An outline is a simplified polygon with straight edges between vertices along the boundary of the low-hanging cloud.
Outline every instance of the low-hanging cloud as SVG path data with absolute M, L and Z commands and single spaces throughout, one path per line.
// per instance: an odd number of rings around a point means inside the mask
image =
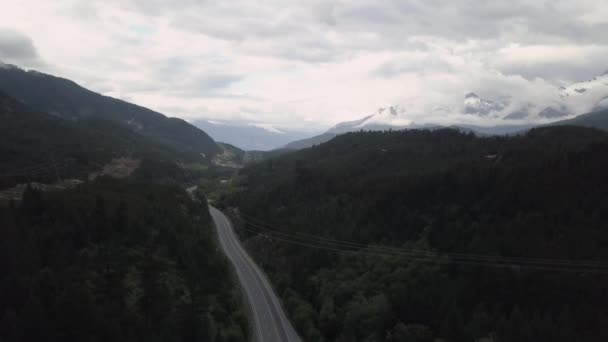
M 27 36 L 13 30 L 0 28 L 0 61 L 7 63 L 19 64 L 27 66 L 37 66 L 41 64 L 39 56 L 37 51 L 33 44 L 32 40 Z

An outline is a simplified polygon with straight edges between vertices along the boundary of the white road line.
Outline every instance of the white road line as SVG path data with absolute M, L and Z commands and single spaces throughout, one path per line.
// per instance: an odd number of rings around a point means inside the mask
M 257 334 L 257 339 L 264 342 L 285 341 L 292 342 L 290 341 L 300 342 L 301 340 L 291 325 L 281 305 L 268 280 L 261 270 L 241 246 L 236 235 L 233 230 L 229 221 L 219 210 L 210 206 L 210 210 L 218 231 L 218 235 L 221 245 L 229 259 L 233 264 L 251 307 Z M 266 323 L 265 327 L 270 329 L 263 329 L 262 324 Z M 270 336 L 264 336 L 265 333 L 270 333 Z M 266 326 L 270 323 L 270 327 Z

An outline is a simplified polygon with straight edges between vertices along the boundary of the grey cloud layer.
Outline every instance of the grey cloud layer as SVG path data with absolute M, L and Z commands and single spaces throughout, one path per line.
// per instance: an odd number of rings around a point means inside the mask
M 7 63 L 14 63 L 23 64 L 29 66 L 35 66 L 40 64 L 39 57 L 31 39 L 24 35 L 12 30 L 0 28 L 0 61 L 3 61 Z
M 584 17 L 603 5 L 601 1 L 540 1 L 518 0 L 509 1 L 457 0 L 452 1 L 422 0 L 407 1 L 395 0 L 378 1 L 372 0 L 338 1 L 329 3 L 308 1 L 236 1 L 226 2 L 204 1 L 183 1 L 182 5 L 162 6 L 160 2 L 146 5 L 141 1 L 132 1 L 138 9 L 148 8 L 151 13 L 172 15 L 177 25 L 193 29 L 218 38 L 231 40 L 264 39 L 287 39 L 297 43 L 299 39 L 326 40 L 328 32 L 350 37 L 364 44 L 359 48 L 365 48 L 365 35 L 372 36 L 386 48 L 392 49 L 400 48 L 408 36 L 416 35 L 433 36 L 462 40 L 470 39 L 509 40 L 516 39 L 523 43 L 541 43 L 567 41 L 579 43 L 608 43 L 607 22 L 594 22 Z M 349 42 L 342 42 L 338 45 L 350 46 Z
M 161 1 L 148 2 L 133 0 L 126 7 L 156 15 L 168 15 L 176 27 L 194 31 L 219 39 L 233 42 L 247 52 L 306 62 L 330 62 L 350 57 L 357 53 L 373 51 L 408 51 L 425 49 L 425 37 L 463 43 L 469 40 L 486 41 L 484 53 L 495 54 L 497 48 L 514 42 L 525 45 L 553 44 L 608 45 L 608 21 L 589 18 L 606 4 L 602 1 L 540 1 L 518 0 L 509 1 L 457 0 L 453 1 L 423 0 L 406 1 L 390 0 L 380 2 L 373 0 L 336 1 L 331 2 L 311 1 L 239 1 L 224 2 L 184 0 L 170 6 Z M 561 63 L 512 65 L 494 64 L 506 73 L 521 73 L 528 78 L 549 76 L 547 68 L 559 67 L 567 69 L 559 76 L 571 78 L 586 77 L 599 62 L 594 57 L 587 67 L 565 65 Z M 393 68 L 398 75 L 412 66 L 387 66 L 378 72 L 388 74 Z M 437 66 L 445 68 L 445 63 L 435 60 Z M 411 37 L 421 37 L 413 43 Z
M 67 64 L 72 77 L 110 95 L 130 98 L 153 108 L 173 108 L 176 114 L 193 117 L 203 115 L 223 119 L 257 118 L 280 125 L 319 122 L 323 125 L 356 118 L 374 111 L 378 107 L 400 103 L 418 120 L 438 107 L 450 108 L 462 105 L 462 96 L 470 90 L 496 99 L 502 96 L 522 97 L 521 103 L 534 100 L 552 101 L 550 94 L 561 84 L 590 78 L 608 68 L 608 3 L 604 0 L 496 0 L 382 0 L 263 0 L 212 1 L 208 0 L 109 0 L 101 2 L 57 0 L 44 7 L 33 0 L 23 0 L 8 12 L 21 11 L 23 16 L 36 16 L 34 26 L 15 19 L 10 35 L 0 31 L 0 59 L 12 59 L 27 66 L 40 59 L 30 37 L 48 62 L 54 65 Z M 81 50 L 69 45 L 73 40 L 84 41 Z M 62 35 L 80 31 L 80 35 L 61 40 Z M 57 32 L 47 33 L 39 27 L 54 27 Z M 12 16 L 0 14 L 1 21 L 10 22 Z

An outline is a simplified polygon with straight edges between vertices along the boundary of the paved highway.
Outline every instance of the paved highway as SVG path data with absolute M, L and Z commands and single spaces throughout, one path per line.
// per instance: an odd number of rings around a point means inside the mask
M 264 274 L 242 247 L 227 217 L 219 210 L 210 205 L 210 212 L 216 226 L 221 247 L 234 266 L 249 305 L 251 309 L 253 333 L 258 342 L 282 342 L 301 341 L 288 319 L 280 303 L 269 282 Z

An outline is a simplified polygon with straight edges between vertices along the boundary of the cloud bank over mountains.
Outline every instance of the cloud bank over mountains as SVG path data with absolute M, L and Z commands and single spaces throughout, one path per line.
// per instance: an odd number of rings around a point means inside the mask
M 168 2 L 139 0 L 92 2 L 65 0 L 46 2 L 25 0 L 3 6 L 0 23 L 0 60 L 65 76 L 101 93 L 126 99 L 168 114 L 192 120 L 197 118 L 236 120 L 279 128 L 312 129 L 359 118 L 382 107 L 397 105 L 403 109 L 399 120 L 415 122 L 466 120 L 476 122 L 490 122 L 511 115 L 511 120 L 548 119 L 538 115 L 547 108 L 554 108 L 543 115 L 552 117 L 563 111 L 583 113 L 603 100 L 601 87 L 573 99 L 563 100 L 559 88 L 597 77 L 608 68 L 608 4 L 602 0 L 562 1 L 401 1 L 397 0 L 303 1 L 252 1 L 238 0 L 227 2 L 184 0 Z M 472 92 L 488 106 L 501 106 L 501 111 L 482 109 L 484 116 L 467 113 L 464 96 Z
M 18 32 L 7 29 L 0 29 L 0 61 L 7 63 L 13 63 L 26 64 L 30 66 L 41 66 L 41 61 L 31 39 L 28 37 Z

